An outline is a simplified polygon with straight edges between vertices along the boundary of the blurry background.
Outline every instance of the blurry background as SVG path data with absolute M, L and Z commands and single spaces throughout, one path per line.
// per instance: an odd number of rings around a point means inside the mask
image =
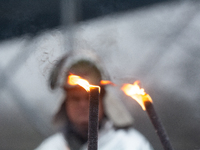
M 22 150 L 33 149 L 39 145 L 45 138 L 54 133 L 56 129 L 51 123 L 51 119 L 61 102 L 62 94 L 61 90 L 51 91 L 47 83 L 50 71 L 57 60 L 72 48 L 78 51 L 84 49 L 94 50 L 101 58 L 111 76 L 112 81 L 118 84 L 125 82 L 132 82 L 136 79 L 140 80 L 142 85 L 152 98 L 154 102 L 154 106 L 166 129 L 174 149 L 179 150 L 200 150 L 200 130 L 199 126 L 200 122 L 200 69 L 200 20 L 200 2 L 189 0 L 176 1 L 158 0 L 73 0 L 69 1 L 62 0 L 58 1 L 54 0 L 22 0 L 18 1 L 10 0 L 0 0 L 0 7 L 0 122 L 0 150 Z M 160 142 L 147 115 L 136 102 L 121 93 L 118 92 L 119 96 L 130 111 L 136 122 L 132 125 L 146 136 L 156 150 L 162 149 Z

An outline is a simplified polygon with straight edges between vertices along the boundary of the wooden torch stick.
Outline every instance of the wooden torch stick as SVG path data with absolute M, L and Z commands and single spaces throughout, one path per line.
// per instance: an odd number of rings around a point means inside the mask
M 99 105 L 100 87 L 90 87 L 90 98 L 89 115 L 88 133 L 88 150 L 97 150 L 98 146 L 98 128 L 99 124 L 98 120 L 99 112 Z
M 152 103 L 149 101 L 145 101 L 144 103 L 146 110 L 147 113 L 156 131 L 157 135 L 158 135 L 161 142 L 163 146 L 164 150 L 173 150 L 172 146 L 171 145 L 168 137 L 162 124 L 158 116 L 157 115 Z

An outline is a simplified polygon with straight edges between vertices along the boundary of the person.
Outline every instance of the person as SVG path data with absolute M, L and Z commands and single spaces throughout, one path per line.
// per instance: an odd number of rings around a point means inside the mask
M 72 74 L 80 76 L 85 79 L 91 84 L 95 85 L 99 85 L 101 88 L 99 103 L 99 120 L 98 143 L 98 149 L 101 150 L 153 150 L 152 146 L 144 136 L 132 127 L 133 120 L 131 116 L 124 106 L 116 100 L 115 96 L 111 91 L 111 87 L 107 85 L 101 85 L 100 81 L 105 78 L 105 72 L 103 73 L 102 69 L 97 62 L 82 58 L 82 59 L 72 61 L 72 63 L 66 68 L 66 72 L 62 88 L 65 94 L 64 100 L 54 118 L 55 123 L 61 122 L 63 125 L 63 129 L 46 139 L 35 150 L 86 150 L 87 148 L 88 129 L 89 113 L 89 95 L 87 91 L 78 85 L 74 86 L 68 84 L 68 75 Z

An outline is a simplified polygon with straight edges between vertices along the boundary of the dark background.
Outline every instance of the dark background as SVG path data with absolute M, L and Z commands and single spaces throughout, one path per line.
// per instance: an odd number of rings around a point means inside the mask
M 27 34 L 34 35 L 41 31 L 58 27 L 62 24 L 61 10 L 62 4 L 61 0 L 4 0 L 0 0 L 0 40 L 4 40 L 10 38 L 23 35 L 23 34 Z M 81 21 L 90 19 L 106 15 L 113 13 L 125 11 L 142 7 L 155 4 L 161 2 L 168 1 L 170 0 L 77 0 L 76 21 Z

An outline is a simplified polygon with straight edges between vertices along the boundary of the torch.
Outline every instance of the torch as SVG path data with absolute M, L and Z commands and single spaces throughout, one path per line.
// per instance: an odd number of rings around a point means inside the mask
M 99 110 L 99 102 L 100 90 L 100 86 L 94 85 L 90 85 L 88 81 L 84 79 L 83 79 L 79 76 L 75 75 L 72 75 L 68 76 L 68 83 L 71 85 L 79 85 L 83 87 L 88 93 L 89 91 L 89 103 L 90 101 L 89 110 L 89 116 L 88 133 L 88 150 L 97 150 L 98 146 L 98 128 L 99 124 L 98 120 Z
M 144 89 L 140 88 L 138 84 L 140 82 L 138 81 L 137 81 L 132 84 L 124 84 L 121 89 L 123 90 L 125 94 L 131 97 L 137 101 L 140 104 L 144 111 L 146 110 L 147 113 L 156 131 L 163 146 L 164 150 L 173 150 L 173 149 L 170 143 L 169 139 L 161 122 L 158 116 L 157 115 L 155 110 L 153 106 L 153 102 L 151 98 L 148 94 L 145 93 Z

